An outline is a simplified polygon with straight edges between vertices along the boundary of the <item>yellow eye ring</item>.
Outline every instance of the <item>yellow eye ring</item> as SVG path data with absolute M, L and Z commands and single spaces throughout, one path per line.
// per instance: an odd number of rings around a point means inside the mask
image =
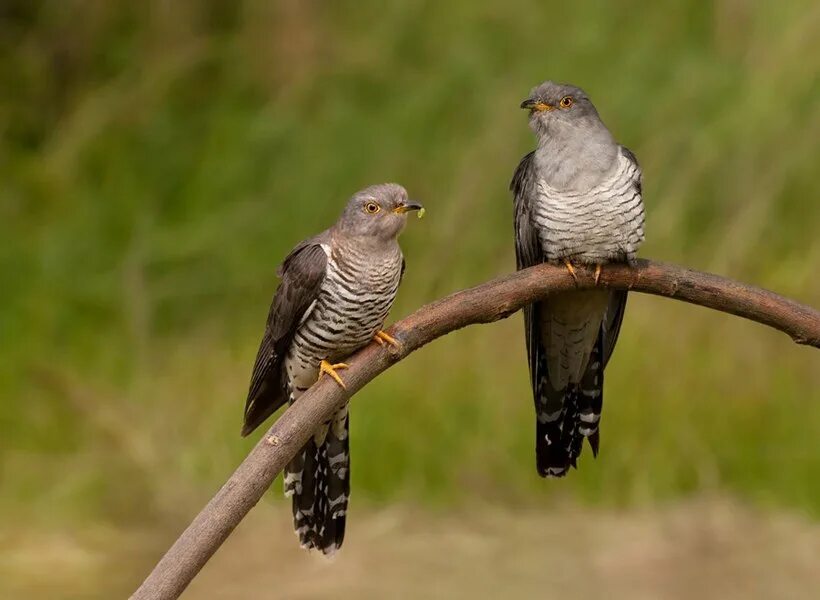
M 565 96 L 560 100 L 559 105 L 560 107 L 565 109 L 570 108 L 573 104 L 573 98 L 570 96 Z
M 365 212 L 369 214 L 374 214 L 379 212 L 380 206 L 375 202 L 370 201 L 364 204 L 364 208 Z

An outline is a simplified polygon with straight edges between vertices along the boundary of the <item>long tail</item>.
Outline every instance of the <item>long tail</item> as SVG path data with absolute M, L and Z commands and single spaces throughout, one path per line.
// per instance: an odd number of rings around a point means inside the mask
M 349 421 L 348 410 L 347 405 L 336 413 L 331 422 L 325 424 L 307 443 L 303 449 L 285 468 L 285 495 L 291 497 L 295 530 L 302 547 L 308 549 L 319 549 L 325 554 L 330 555 L 340 548 L 344 539 L 347 507 L 350 489 Z
M 599 441 L 599 425 L 603 400 L 603 341 L 600 335 L 590 356 L 588 364 L 580 383 L 560 390 L 553 389 L 545 376 L 539 383 L 539 397 L 536 406 L 537 417 L 536 428 L 536 461 L 538 473 L 543 477 L 562 477 L 566 475 L 570 466 L 577 468 L 577 459 L 581 454 L 584 438 L 588 441 L 594 456 L 598 455 Z M 545 364 L 541 373 L 547 373 Z

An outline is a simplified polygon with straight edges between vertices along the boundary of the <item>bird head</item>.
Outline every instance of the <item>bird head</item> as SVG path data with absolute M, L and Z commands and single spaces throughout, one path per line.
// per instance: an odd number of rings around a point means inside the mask
M 348 202 L 336 227 L 345 235 L 384 241 L 394 240 L 401 232 L 406 224 L 408 213 L 412 211 L 423 211 L 422 205 L 408 200 L 407 192 L 402 186 L 392 183 L 386 183 L 371 186 L 354 194 Z
M 529 110 L 529 126 L 539 137 L 559 133 L 562 129 L 575 128 L 590 128 L 597 127 L 602 124 L 595 108 L 584 91 L 576 86 L 546 81 L 532 89 L 528 97 L 520 104 L 520 108 Z

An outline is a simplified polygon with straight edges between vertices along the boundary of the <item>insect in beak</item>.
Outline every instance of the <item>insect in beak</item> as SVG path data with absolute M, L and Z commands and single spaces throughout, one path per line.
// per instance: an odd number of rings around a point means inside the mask
M 419 218 L 422 218 L 424 211 L 424 207 L 419 203 L 413 202 L 409 202 L 398 206 L 393 211 L 398 214 L 402 214 L 406 213 L 410 211 L 419 211 Z

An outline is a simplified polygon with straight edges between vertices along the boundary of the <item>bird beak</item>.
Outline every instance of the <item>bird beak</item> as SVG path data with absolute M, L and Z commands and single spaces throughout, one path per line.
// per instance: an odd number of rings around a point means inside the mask
M 408 202 L 408 203 L 397 206 L 394 210 L 395 213 L 402 214 L 406 213 L 410 211 L 422 211 L 423 207 L 420 203 L 412 202 Z
M 543 102 L 534 98 L 529 98 L 520 103 L 520 108 L 525 109 L 531 110 L 536 112 L 549 111 L 553 110 L 555 107 L 549 104 Z

